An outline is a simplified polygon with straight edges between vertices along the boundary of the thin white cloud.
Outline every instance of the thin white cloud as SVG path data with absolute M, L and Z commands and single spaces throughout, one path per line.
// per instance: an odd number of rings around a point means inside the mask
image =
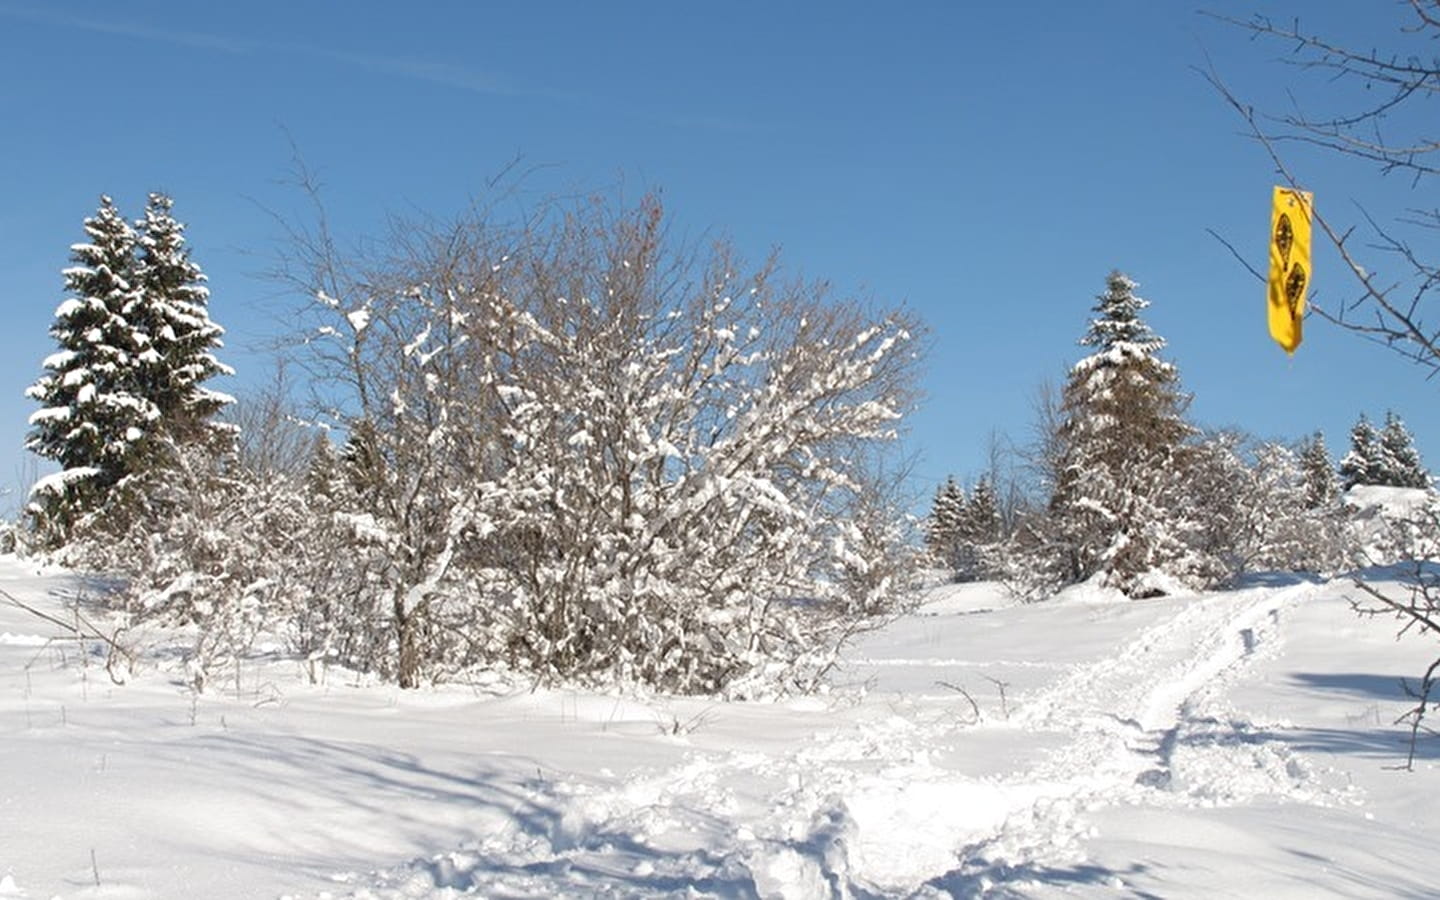
M 0 4 L 0 17 L 53 27 L 66 28 L 241 56 L 271 54 L 319 59 L 416 81 L 420 81 L 478 94 L 511 97 L 529 97 L 599 109 L 596 99 L 565 92 L 519 86 L 501 77 L 441 61 L 352 52 L 303 42 L 262 40 L 112 21 L 38 8 L 22 8 Z M 734 134 L 757 131 L 755 124 L 743 120 L 695 113 L 676 116 L 659 116 L 630 112 L 630 116 L 686 130 Z
M 234 54 L 241 54 L 259 51 L 267 48 L 257 42 L 237 39 L 205 33 L 156 28 L 126 23 L 105 21 L 55 12 L 50 10 L 28 9 L 0 6 L 0 16 L 39 24 L 71 28 L 98 33 L 143 39 L 200 49 L 214 50 Z
M 560 100 L 573 99 L 559 93 L 522 89 L 499 78 L 456 65 L 440 62 L 351 52 L 298 42 L 254 40 L 202 32 L 179 30 L 103 20 L 46 10 L 18 8 L 0 5 L 0 17 L 46 25 L 162 43 L 189 48 L 216 51 L 233 55 L 278 54 L 322 59 L 410 79 L 428 82 L 475 93 L 508 96 L 534 96 Z

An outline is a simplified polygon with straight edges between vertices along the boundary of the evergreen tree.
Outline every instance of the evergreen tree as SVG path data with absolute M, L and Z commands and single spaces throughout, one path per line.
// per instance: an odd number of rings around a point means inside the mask
M 222 347 L 223 328 L 209 319 L 206 279 L 199 266 L 192 261 L 184 237 L 185 226 L 172 217 L 173 200 L 161 193 L 150 193 L 144 217 L 136 222 L 138 231 L 136 275 L 139 289 L 126 316 L 148 343 L 140 355 L 142 391 L 158 408 L 168 434 L 181 440 L 202 440 L 227 435 L 229 430 L 212 418 L 234 399 L 201 386 L 213 376 L 233 374 L 233 370 L 216 360 L 212 350 Z
M 1335 465 L 1329 454 L 1322 433 L 1318 432 L 1303 443 L 1300 452 L 1299 462 L 1304 495 L 1304 504 L 1307 509 L 1320 509 L 1330 506 L 1338 492 L 1338 486 Z
M 998 501 L 993 486 L 988 478 L 982 477 L 973 488 L 969 501 L 966 505 L 961 533 L 966 539 L 979 543 L 992 543 L 1001 537 L 1001 518 Z
M 1347 490 L 1357 485 L 1380 484 L 1382 466 L 1380 437 L 1363 412 L 1352 427 L 1350 437 L 1350 449 L 1340 462 L 1338 470 L 1343 488 Z
M 968 501 L 965 505 L 957 529 L 957 575 L 965 581 L 988 577 L 991 573 L 993 550 L 1003 535 L 998 501 L 988 478 L 982 477 L 972 490 Z
M 156 193 L 137 229 L 125 221 L 111 199 L 103 195 L 97 213 L 83 223 L 90 240 L 71 247 L 72 265 L 62 272 L 69 297 L 57 309 L 51 331 L 60 348 L 42 363 L 46 372 L 25 393 L 43 406 L 32 417 L 26 448 L 59 463 L 63 471 L 36 484 L 31 510 L 56 540 L 64 540 L 78 517 L 119 496 L 111 490 L 131 477 L 175 462 L 180 444 L 231 432 L 209 419 L 231 399 L 199 387 L 206 378 L 231 371 L 215 360 L 209 349 L 219 346 L 220 329 L 208 320 L 203 274 L 187 257 L 180 224 L 169 216 L 170 200 Z
M 35 500 L 42 510 L 57 513 L 66 505 L 60 524 L 68 523 L 90 500 L 134 470 L 159 410 L 139 388 L 138 367 L 142 342 L 127 314 L 139 299 L 134 256 L 136 235 L 109 197 L 102 196 L 97 213 L 83 222 L 89 241 L 71 246 L 71 265 L 62 272 L 69 297 L 58 306 L 50 332 L 60 348 L 42 363 L 46 371 L 25 393 L 43 406 L 29 418 L 32 429 L 26 440 L 27 449 L 59 463 L 63 471 L 37 485 Z
M 303 482 L 308 495 L 326 503 L 334 500 L 341 487 L 341 473 L 342 461 L 328 435 L 322 432 L 316 435 L 312 445 L 309 461 Z
M 1413 443 L 1413 439 L 1399 416 L 1392 411 L 1387 411 L 1385 424 L 1379 435 L 1379 470 L 1375 483 L 1408 488 L 1429 488 L 1431 480 Z
M 941 566 L 953 569 L 957 567 L 960 532 L 965 515 L 966 501 L 963 490 L 951 475 L 936 491 L 926 525 L 926 544 L 932 555 Z
M 1058 439 L 1060 467 L 1049 507 L 1049 527 L 1057 533 L 1045 543 L 1063 548 L 1060 581 L 1080 581 L 1102 572 L 1109 583 L 1135 596 L 1153 591 L 1145 576 L 1153 572 L 1179 576 L 1194 574 L 1185 528 L 1186 441 L 1195 433 L 1183 416 L 1189 399 L 1179 391 L 1177 369 L 1157 355 L 1166 344 L 1139 316 L 1149 303 L 1134 293 L 1136 283 L 1117 270 L 1108 276 L 1106 291 L 1097 298 L 1096 314 L 1080 344 L 1093 350 L 1073 367 L 1063 391 Z

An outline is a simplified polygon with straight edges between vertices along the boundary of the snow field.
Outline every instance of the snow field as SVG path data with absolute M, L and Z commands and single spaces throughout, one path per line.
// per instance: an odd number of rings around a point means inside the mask
M 192 696 L 162 634 L 144 636 L 149 657 L 129 685 L 112 685 L 93 652 L 13 607 L 0 606 L 0 897 L 192 897 L 388 898 L 517 897 L 1424 896 L 1434 892 L 1425 861 L 1440 813 L 1433 809 L 1437 748 L 1425 744 L 1415 773 L 1387 771 L 1403 758 L 1399 678 L 1417 673 L 1431 647 L 1395 639 L 1390 622 L 1358 620 L 1347 608 L 1345 586 L 1290 578 L 1223 593 L 1132 602 L 1083 586 L 1043 606 L 1015 606 L 991 586 L 940 587 L 924 607 L 855 642 L 829 696 L 750 704 L 515 688 L 499 682 L 412 692 L 358 684 L 339 673 L 311 686 L 288 664 L 257 660 L 236 689 Z M 14 559 L 0 560 L 0 588 L 56 611 L 79 585 L 61 572 L 36 575 Z

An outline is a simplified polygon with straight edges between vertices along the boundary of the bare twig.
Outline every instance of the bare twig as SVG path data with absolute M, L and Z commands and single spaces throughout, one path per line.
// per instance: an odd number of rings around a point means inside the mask
M 1231 242 L 1222 236 L 1212 228 L 1206 228 L 1206 232 L 1212 236 L 1226 248 L 1236 259 L 1243 266 L 1258 280 L 1263 283 L 1267 280 L 1265 275 L 1258 270 L 1245 259 Z
M 1421 730 L 1434 737 L 1436 731 L 1424 725 L 1424 719 L 1432 704 L 1432 694 L 1437 685 L 1436 681 L 1437 671 L 1440 671 L 1440 657 L 1436 657 L 1428 667 L 1417 685 L 1413 685 L 1407 681 L 1403 683 L 1407 695 L 1416 700 L 1416 704 L 1408 711 L 1396 720 L 1396 724 L 1408 724 L 1410 728 L 1407 759 L 1403 768 L 1408 771 L 1413 771 Z
M 112 664 L 114 657 L 118 656 L 123 659 L 128 669 L 133 669 L 134 661 L 134 652 L 118 642 L 119 629 L 112 635 L 107 635 L 82 615 L 77 608 L 74 612 L 74 622 L 68 622 L 24 602 L 0 588 L 0 597 L 12 605 L 26 612 L 62 629 L 67 633 L 80 640 L 97 640 L 106 645 L 111 651 L 111 660 L 107 662 L 107 672 L 115 684 L 124 684 L 124 678 L 119 675 Z
M 1400 255 L 1426 276 L 1408 302 L 1394 297 L 1396 285 L 1383 286 L 1374 274 L 1361 264 L 1350 248 L 1351 230 L 1341 231 L 1317 210 L 1312 210 L 1314 220 L 1361 287 L 1361 296 L 1335 314 L 1313 304 L 1320 317 L 1382 343 L 1431 370 L 1431 375 L 1440 370 L 1440 333 L 1429 331 L 1420 318 L 1421 304 L 1435 283 L 1433 273 L 1419 262 L 1409 247 L 1378 228 L 1369 216 L 1365 216 L 1380 236 L 1384 248 Z M 1281 179 L 1294 190 L 1302 190 L 1301 182 L 1281 156 L 1276 146 L 1276 137 L 1263 128 L 1253 107 L 1241 102 L 1212 68 L 1199 71 L 1246 123 L 1249 135 L 1265 149 Z M 1374 306 L 1375 322 L 1368 324 L 1347 319 L 1346 313 L 1368 303 Z
M 1403 622 L 1397 637 L 1412 631 L 1440 638 L 1440 577 L 1426 570 L 1424 563 L 1416 563 L 1414 574 L 1409 576 L 1406 587 L 1410 595 L 1403 600 L 1356 578 L 1352 584 L 1372 602 L 1368 603 L 1352 599 L 1351 607 L 1362 616 L 1393 614 Z M 1434 731 L 1425 725 L 1426 716 L 1435 702 L 1434 697 L 1440 672 L 1440 655 L 1433 659 L 1417 682 L 1402 681 L 1406 694 L 1416 702 L 1394 723 L 1409 725 L 1408 753 L 1405 763 L 1397 767 L 1412 772 L 1422 732 L 1434 735 Z
M 1002 715 L 1007 721 L 1009 717 L 1008 706 L 1006 693 L 1009 683 L 986 675 L 985 679 L 995 685 L 999 693 L 1001 703 Z
M 973 720 L 971 724 L 979 722 L 981 718 L 981 714 L 978 705 L 972 696 L 964 687 L 942 680 L 936 680 L 936 684 L 958 693 L 969 703 L 973 714 Z

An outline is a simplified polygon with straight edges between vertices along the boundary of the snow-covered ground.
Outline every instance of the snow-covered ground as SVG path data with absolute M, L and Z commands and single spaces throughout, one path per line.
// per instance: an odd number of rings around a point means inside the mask
M 1396 641 L 1392 622 L 1358 619 L 1346 606 L 1347 585 L 1276 577 L 1232 592 L 1131 602 L 1081 587 L 1047 605 L 1015 606 L 990 585 L 938 588 L 924 607 L 855 643 L 826 697 L 743 704 L 469 685 L 413 692 L 353 684 L 337 674 L 314 686 L 290 663 L 253 661 L 236 682 L 193 695 L 162 634 L 129 635 L 146 655 L 127 685 L 113 684 L 97 651 L 0 599 L 0 898 L 319 898 L 720 896 L 725 897 L 1440 897 L 1433 842 L 1440 829 L 1440 738 L 1422 744 L 1415 772 L 1392 770 L 1405 756 L 1401 678 L 1417 674 L 1437 648 L 1421 638 Z M 0 557 L 0 590 L 63 618 L 82 581 Z

